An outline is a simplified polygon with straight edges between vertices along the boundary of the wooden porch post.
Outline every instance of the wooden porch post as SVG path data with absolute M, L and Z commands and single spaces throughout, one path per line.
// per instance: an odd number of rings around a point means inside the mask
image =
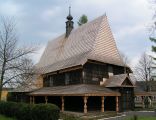
M 142 108 L 144 108 L 144 96 L 142 96 Z
M 84 112 L 86 115 L 87 111 L 87 101 L 88 97 L 84 96 Z
M 35 104 L 35 97 L 33 95 L 33 104 Z
M 119 112 L 119 106 L 118 101 L 119 103 L 118 99 L 118 96 L 116 96 L 116 112 Z
M 85 74 L 83 69 L 82 72 L 82 83 L 85 83 L 84 74 Z
M 45 96 L 45 104 L 49 103 L 48 102 L 48 98 L 49 97 Z
M 104 112 L 104 96 L 102 96 L 101 99 L 101 112 Z
M 62 106 L 61 111 L 64 112 L 64 96 L 62 96 L 61 98 L 62 104 Z
M 30 104 L 32 104 L 32 96 L 30 96 Z

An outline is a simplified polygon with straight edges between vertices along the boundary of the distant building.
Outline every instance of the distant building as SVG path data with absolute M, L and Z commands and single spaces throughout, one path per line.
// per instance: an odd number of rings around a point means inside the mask
M 3 101 L 7 101 L 8 95 L 8 93 L 12 91 L 14 89 L 10 88 L 2 88 L 1 99 Z
M 150 76 L 149 81 L 148 79 L 148 83 L 147 85 L 149 86 L 146 86 L 146 81 L 137 81 L 136 84 L 137 88 L 135 88 L 137 92 L 138 91 L 143 91 L 141 92 L 148 90 L 148 94 L 144 95 L 146 94 L 140 96 L 136 96 L 135 103 L 139 103 L 140 102 L 142 103 L 142 107 L 144 107 L 144 100 L 145 96 L 149 96 L 149 97 L 151 101 L 151 106 L 155 104 L 156 104 L 156 65 L 155 60 L 152 59 L 152 62 L 151 60 L 152 64 L 151 63 L 150 68 L 148 68 Z
M 150 70 L 151 72 L 151 79 L 154 81 L 156 81 L 156 63 L 153 63 L 151 66 Z

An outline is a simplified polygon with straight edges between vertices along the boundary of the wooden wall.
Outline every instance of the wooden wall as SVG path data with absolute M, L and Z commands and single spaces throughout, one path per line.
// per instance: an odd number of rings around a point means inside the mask
M 44 87 L 60 86 L 67 85 L 80 84 L 82 80 L 82 69 L 77 69 L 79 70 L 70 71 L 62 73 L 59 73 L 51 75 L 47 75 L 44 77 L 44 81 L 43 84 L 44 82 Z
M 54 74 L 49 74 L 44 76 L 44 85 L 45 87 L 58 86 L 66 85 L 79 84 L 83 83 L 84 84 L 99 84 L 100 86 L 100 81 L 102 81 L 104 77 L 105 78 L 109 78 L 109 76 L 108 72 L 112 72 L 115 75 L 119 74 L 123 74 L 124 72 L 124 67 L 117 66 L 103 63 L 95 61 L 88 61 L 82 68 L 74 70 L 62 72 L 60 74 L 59 71 Z
M 134 108 L 134 88 L 129 87 L 131 88 L 126 87 L 128 88 L 124 87 L 126 88 L 120 88 L 119 90 L 121 94 L 120 101 L 119 99 L 120 103 L 120 111 L 131 110 L 135 109 Z
M 124 67 L 120 66 L 111 65 L 113 66 L 113 71 L 114 75 L 123 74 L 124 72 Z
M 100 86 L 100 81 L 104 80 L 102 79 L 104 78 L 108 78 L 108 72 L 107 65 L 105 64 L 92 63 L 88 63 L 84 65 L 83 74 L 84 74 L 83 77 L 83 83 L 90 84 L 99 84 Z

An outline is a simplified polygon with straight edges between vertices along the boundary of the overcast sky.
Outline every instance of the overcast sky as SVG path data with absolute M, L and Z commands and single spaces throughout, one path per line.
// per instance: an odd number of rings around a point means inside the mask
M 59 35 L 65 33 L 65 25 L 66 17 L 68 14 L 68 7 L 70 3 L 72 8 L 71 12 L 74 19 L 75 25 L 74 23 L 76 29 L 77 24 L 78 18 L 83 14 L 87 14 L 89 21 L 90 21 L 106 13 L 109 21 L 110 26 L 112 30 L 118 49 L 127 55 L 134 64 L 138 58 L 142 53 L 146 51 L 149 53 L 151 49 L 151 43 L 148 39 L 149 35 L 147 29 L 149 25 L 152 18 L 153 11 L 151 8 L 151 4 L 149 4 L 149 0 L 69 0 L 11 0 L 0 0 L 0 16 L 15 16 L 17 23 L 19 38 L 23 44 L 30 44 L 39 45 L 40 49 L 38 53 L 34 56 L 36 61 L 39 61 L 40 55 L 44 49 L 48 41 L 53 39 Z

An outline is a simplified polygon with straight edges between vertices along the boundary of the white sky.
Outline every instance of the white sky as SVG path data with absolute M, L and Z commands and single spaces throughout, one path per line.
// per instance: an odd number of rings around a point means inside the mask
M 152 43 L 147 39 L 149 38 L 148 27 L 152 19 L 153 12 L 152 5 L 149 0 L 70 0 L 70 2 L 72 9 L 72 17 L 73 15 L 76 29 L 77 25 L 78 18 L 83 14 L 87 14 L 89 21 L 93 20 L 93 19 L 106 13 L 116 42 L 119 50 L 126 54 L 134 65 L 141 54 L 145 52 L 151 53 L 151 47 Z M 23 44 L 30 44 L 39 45 L 40 49 L 36 55 L 34 55 L 34 58 L 37 63 L 48 41 L 53 39 L 59 35 L 65 32 L 65 25 L 66 17 L 68 13 L 69 0 L 4 0 L 0 0 L 0 16 L 13 16 L 17 19 L 17 23 L 18 28 L 19 38 Z

